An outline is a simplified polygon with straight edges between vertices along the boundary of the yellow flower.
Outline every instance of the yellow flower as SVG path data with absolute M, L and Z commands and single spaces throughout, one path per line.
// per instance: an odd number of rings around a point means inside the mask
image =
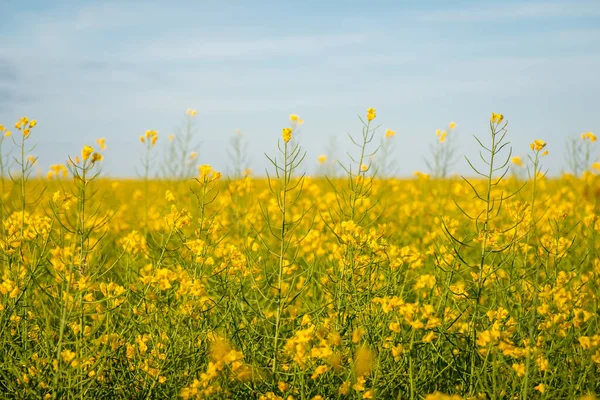
M 211 165 L 205 164 L 204 164 L 199 167 L 199 171 L 201 176 L 204 177 L 208 176 L 212 169 Z
M 216 180 L 221 178 L 222 174 L 221 173 L 214 170 L 213 170 L 211 166 L 207 164 L 203 164 L 198 167 L 201 183 L 208 183 Z
M 103 156 L 100 153 L 94 152 L 91 159 L 92 163 L 98 162 L 103 160 Z
M 6 130 L 4 134 L 4 137 L 10 137 L 12 133 L 10 131 Z
M 534 387 L 534 389 L 543 394 L 546 390 L 546 388 L 545 384 L 541 383 L 540 384 Z
M 530 144 L 530 148 L 535 151 L 539 151 L 543 149 L 546 145 L 546 142 L 542 141 L 544 140 L 537 139 L 535 141 Z
M 69 363 L 76 357 L 76 353 L 69 350 L 63 350 L 60 354 L 62 358 L 67 364 Z
M 171 142 L 174 140 L 175 136 L 174 134 L 170 134 L 168 137 L 168 140 Z
M 512 364 L 512 368 L 519 377 L 523 377 L 525 374 L 525 364 L 523 363 L 515 363 L 517 364 Z
M 27 138 L 29 137 L 31 131 L 30 130 L 37 125 L 37 121 L 35 120 L 30 120 L 26 117 L 22 117 L 20 120 L 15 123 L 15 128 L 19 130 L 23 133 L 24 137 Z M 6 136 L 10 136 L 10 132 L 9 132 L 4 135 Z
M 49 179 L 53 177 L 59 177 L 59 175 L 62 175 L 62 177 L 67 177 L 68 175 L 68 171 L 67 167 L 63 164 L 56 164 L 50 166 L 50 171 L 48 171 L 47 176 Z
M 327 156 L 325 155 L 319 155 L 317 160 L 318 160 L 319 165 L 320 164 L 324 164 L 327 160 Z
M 29 120 L 27 117 L 22 117 L 19 121 L 15 123 L 15 128 L 21 130 L 25 128 L 28 124 Z
M 315 370 L 312 376 L 311 375 L 311 379 L 315 380 L 316 379 L 321 375 L 325 373 L 329 370 L 328 366 L 324 365 L 319 365 Z
M 106 143 L 105 145 L 106 139 L 104 138 L 99 138 L 101 139 L 97 139 L 96 142 L 99 146 L 101 151 L 106 149 Z
M 374 108 L 369 108 L 367 111 L 367 120 L 370 121 L 371 121 L 376 118 L 376 109 Z
M 149 138 L 154 137 L 158 135 L 157 131 L 153 130 L 147 130 L 146 132 L 145 130 L 145 135 L 146 139 L 151 139 Z
M 189 108 L 186 110 L 186 114 L 189 116 L 194 117 L 197 113 L 198 112 L 194 109 Z
M 385 137 L 388 138 L 390 138 L 396 135 L 396 132 L 390 129 L 387 129 L 385 133 Z
M 141 143 L 145 143 L 145 138 L 142 134 L 139 138 L 139 139 Z
M 300 119 L 298 115 L 294 114 L 290 114 L 289 118 L 291 122 L 298 124 L 303 124 L 304 121 L 301 119 Z
M 492 114 L 491 119 L 490 119 L 492 123 L 498 124 L 502 122 L 504 118 L 505 117 L 501 114 L 496 114 L 492 112 Z
M 448 126 L 449 129 L 451 130 L 456 128 L 456 123 L 453 121 L 452 120 Z
M 292 136 L 292 129 L 290 128 L 283 128 L 282 133 L 282 137 L 285 143 L 287 143 L 291 140 Z
M 597 139 L 597 137 L 591 132 L 587 132 L 582 134 L 581 135 L 582 140 L 588 140 L 591 142 L 595 142 Z
M 165 195 L 165 199 L 166 201 L 171 202 L 175 201 L 175 197 L 173 193 L 169 190 L 166 190 Z
M 346 381 L 339 387 L 338 392 L 341 395 L 347 395 L 349 392 L 351 383 L 350 381 Z
M 442 131 L 439 129 L 436 130 L 436 135 L 438 136 L 439 142 L 445 142 L 447 136 L 447 132 L 446 131 Z
M 524 164 L 521 158 L 522 157 L 514 156 L 516 157 L 512 157 L 511 162 L 512 160 L 512 163 L 519 167 L 523 167 Z
M 425 343 L 431 343 L 436 337 L 435 333 L 432 331 L 431 330 L 428 334 L 423 337 L 422 341 Z
M 370 374 L 374 367 L 376 359 L 375 354 L 365 345 L 361 345 L 356 351 L 354 355 L 354 371 L 357 377 L 364 376 Z
M 413 172 L 413 174 L 414 176 L 420 179 L 425 180 L 429 179 L 430 175 L 429 174 L 418 171 Z
M 35 156 L 31 155 L 30 154 L 27 158 L 28 162 L 33 165 L 35 165 L 37 160 L 37 158 Z
M 84 161 L 88 160 L 90 156 L 93 152 L 94 150 L 91 146 L 87 145 L 85 145 L 82 150 L 81 153 L 81 154 L 83 161 Z

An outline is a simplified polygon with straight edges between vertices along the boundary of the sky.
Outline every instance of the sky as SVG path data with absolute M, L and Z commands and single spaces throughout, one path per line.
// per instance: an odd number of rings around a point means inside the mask
M 46 172 L 50 164 L 61 163 L 101 136 L 107 138 L 103 172 L 110 177 L 138 177 L 144 149 L 137 137 L 149 129 L 158 130 L 157 153 L 165 149 L 168 135 L 181 125 L 188 107 L 199 111 L 195 119 L 199 162 L 225 172 L 230 167 L 228 148 L 237 128 L 243 131 L 248 142 L 249 166 L 259 176 L 270 166 L 264 154 L 275 154 L 282 128 L 289 125 L 288 115 L 295 112 L 305 121 L 296 137 L 308 155 L 301 169 L 310 174 L 316 171 L 318 154 L 325 154 L 334 142 L 337 156 L 346 162 L 344 151 L 353 149 L 347 134 L 360 135 L 360 116 L 370 107 L 377 108 L 378 138 L 389 128 L 397 132 L 392 153 L 399 175 L 410 176 L 416 170 L 427 171 L 426 162 L 437 129 L 444 129 L 451 120 L 457 123 L 455 138 L 460 154 L 477 157 L 476 135 L 488 141 L 490 113 L 503 113 L 508 121 L 509 137 L 515 155 L 528 155 L 531 140 L 545 139 L 549 153 L 543 163 L 553 175 L 565 170 L 564 149 L 567 137 L 589 131 L 600 134 L 600 0 L 545 1 L 318 1 L 314 0 L 294 1 L 54 1 L 0 0 L 0 124 L 11 126 L 23 115 L 39 121 L 31 137 L 39 171 Z M 452 171 L 469 174 L 468 162 L 459 158 Z M 4 151 L 13 145 L 5 140 Z

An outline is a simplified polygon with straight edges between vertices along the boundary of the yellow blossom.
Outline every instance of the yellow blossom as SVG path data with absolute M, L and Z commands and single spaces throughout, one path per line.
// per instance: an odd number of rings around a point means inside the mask
M 105 150 L 106 148 L 106 139 L 104 138 L 99 138 L 101 139 L 97 139 L 96 142 L 100 148 L 100 150 Z
M 291 140 L 292 136 L 292 129 L 290 128 L 283 128 L 282 133 L 282 137 L 285 143 L 287 143 Z
M 90 156 L 93 153 L 94 149 L 90 146 L 85 144 L 81 152 L 82 159 L 84 162 L 88 160 Z
M 537 139 L 530 144 L 530 148 L 535 151 L 539 151 L 543 149 L 547 144 L 543 140 Z
M 98 152 L 94 152 L 91 159 L 92 163 L 95 163 L 103 160 L 103 156 L 99 153 Z
M 321 375 L 325 373 L 329 370 L 329 367 L 325 365 L 319 365 L 315 370 L 312 376 L 311 375 L 311 379 L 315 380 L 316 379 Z
M 523 363 L 516 363 L 511 365 L 512 368 L 519 377 L 523 377 L 525 374 L 525 364 Z
M 505 117 L 501 114 L 492 113 L 490 120 L 493 124 L 498 124 L 502 122 L 504 118 Z
M 370 121 L 371 121 L 376 118 L 376 109 L 374 108 L 369 108 L 367 111 L 367 120 Z
M 541 383 L 534 387 L 534 389 L 543 394 L 546 390 L 546 385 L 542 383 Z
M 294 114 L 290 114 L 289 118 L 291 122 L 298 124 L 303 124 L 304 121 L 301 119 L 300 119 L 298 115 Z
M 524 165 L 522 158 L 518 156 L 515 156 L 514 158 L 513 156 L 511 160 L 513 164 L 519 167 L 523 167 Z
M 587 132 L 582 134 L 581 135 L 582 140 L 588 140 L 591 142 L 595 142 L 597 139 L 597 137 L 591 132 Z
M 175 201 L 175 197 L 173 193 L 169 190 L 166 190 L 165 195 L 165 200 L 169 202 L 173 202 Z

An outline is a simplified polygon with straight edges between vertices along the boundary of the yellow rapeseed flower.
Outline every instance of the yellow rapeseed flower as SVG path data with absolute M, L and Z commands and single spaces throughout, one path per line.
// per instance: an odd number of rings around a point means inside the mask
M 539 151 L 543 149 L 546 145 L 546 142 L 542 141 L 544 140 L 536 139 L 530 144 L 530 148 L 535 151 Z
M 451 121 L 448 126 L 449 129 L 451 130 L 456 128 L 456 123 L 453 121 Z
M 591 132 L 587 132 L 582 134 L 581 135 L 582 140 L 588 140 L 591 142 L 595 142 L 597 139 L 597 137 Z
M 173 193 L 169 190 L 166 190 L 165 195 L 165 200 L 169 202 L 173 202 L 175 201 L 175 197 Z
M 98 162 L 103 160 L 103 156 L 100 153 L 94 152 L 91 159 L 92 163 Z
M 317 160 L 318 160 L 319 165 L 320 164 L 324 164 L 327 160 L 327 156 L 325 155 L 319 155 Z
M 94 150 L 91 146 L 87 145 L 85 145 L 82 150 L 81 153 L 82 158 L 84 162 L 88 160 L 90 156 L 93 152 Z
M 200 175 L 203 177 L 208 176 L 212 169 L 211 165 L 205 164 L 204 164 L 199 167 L 199 169 Z
M 372 350 L 371 350 L 365 345 L 361 345 L 356 351 L 354 355 L 354 371 L 357 377 L 358 377 L 370 374 L 374 367 L 376 357 Z
M 304 121 L 297 115 L 295 114 L 290 114 L 289 118 L 291 122 L 298 124 L 303 124 Z
M 97 139 L 96 142 L 99 146 L 101 151 L 106 149 L 106 143 L 105 145 L 106 139 L 104 138 L 99 138 L 101 139 Z
M 285 143 L 287 143 L 291 140 L 292 136 L 292 129 L 290 128 L 283 128 L 282 133 L 282 137 Z
M 525 364 L 523 363 L 516 363 L 511 365 L 512 369 L 516 372 L 517 376 L 522 377 L 525 375 L 525 369 L 526 371 Z
M 447 136 L 447 132 L 445 131 L 441 131 L 439 128 L 438 130 L 437 128 L 436 133 L 437 138 L 438 136 L 439 142 L 445 142 Z
M 518 156 L 515 156 L 514 158 L 513 156 L 511 160 L 513 164 L 519 167 L 523 167 L 524 164 L 522 158 Z
M 385 137 L 388 138 L 390 138 L 396 135 L 396 132 L 390 129 L 387 129 L 385 133 Z
M 492 123 L 498 124 L 502 122 L 504 118 L 505 117 L 501 114 L 497 114 L 492 112 L 492 114 L 491 119 L 490 119 Z
M 367 111 L 367 120 L 370 121 L 371 121 L 376 118 L 376 109 L 374 108 L 369 108 Z

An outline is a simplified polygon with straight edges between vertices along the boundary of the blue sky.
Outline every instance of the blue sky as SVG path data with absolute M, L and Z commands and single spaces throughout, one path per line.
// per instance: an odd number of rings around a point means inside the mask
M 564 167 L 563 151 L 566 136 L 591 131 L 600 134 L 600 1 L 293 1 L 200 1 L 190 2 L 106 1 L 50 1 L 0 0 L 0 123 L 10 125 L 22 115 L 39 120 L 31 139 L 37 143 L 38 167 L 44 171 L 100 137 L 107 137 L 104 172 L 111 176 L 135 176 L 143 149 L 137 138 L 147 129 L 157 129 L 162 142 L 181 122 L 186 108 L 196 108 L 200 161 L 223 171 L 228 167 L 227 148 L 238 127 L 247 134 L 252 169 L 260 175 L 268 164 L 263 152 L 274 153 L 282 127 L 287 126 L 289 113 L 297 113 L 305 120 L 299 140 L 308 153 L 305 171 L 315 171 L 317 159 L 334 137 L 340 149 L 351 149 L 345 134 L 361 132 L 357 114 L 364 114 L 368 107 L 376 107 L 382 132 L 388 127 L 397 131 L 395 154 L 401 176 L 426 168 L 424 160 L 438 128 L 444 128 L 452 119 L 458 124 L 457 137 L 461 152 L 473 156 L 477 153 L 473 134 L 486 136 L 490 112 L 504 113 L 509 122 L 509 135 L 515 154 L 526 155 L 530 141 L 539 138 L 547 141 L 550 154 L 544 161 L 554 175 Z M 469 172 L 465 161 L 459 161 L 454 170 L 463 173 Z

